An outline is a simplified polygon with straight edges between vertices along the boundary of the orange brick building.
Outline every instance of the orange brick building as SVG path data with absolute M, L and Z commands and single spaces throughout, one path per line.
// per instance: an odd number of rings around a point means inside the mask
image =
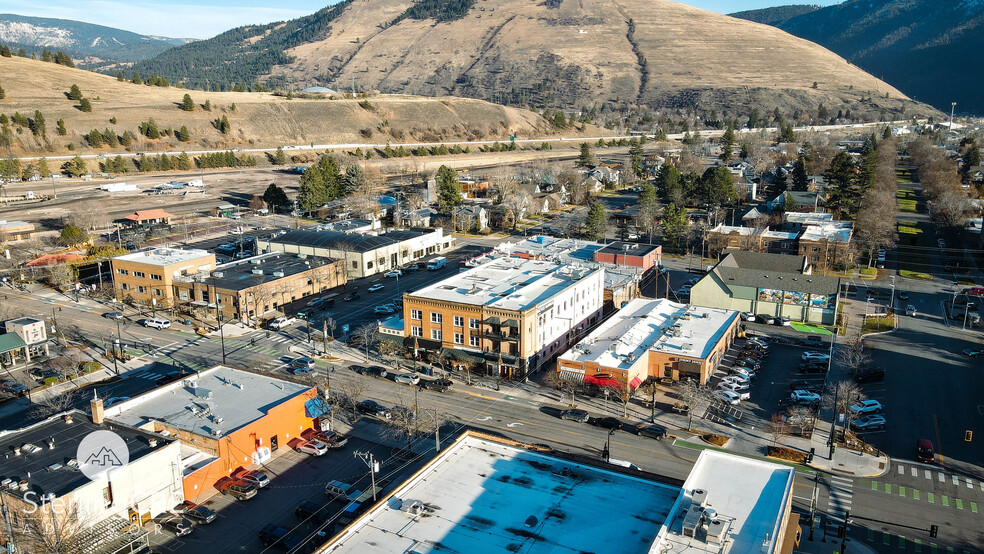
M 203 250 L 194 249 L 157 248 L 111 258 L 111 264 L 117 300 L 130 300 L 147 306 L 155 302 L 158 307 L 167 308 L 174 306 L 174 295 L 173 284 L 176 279 L 186 276 L 207 273 L 216 267 L 215 255 Z

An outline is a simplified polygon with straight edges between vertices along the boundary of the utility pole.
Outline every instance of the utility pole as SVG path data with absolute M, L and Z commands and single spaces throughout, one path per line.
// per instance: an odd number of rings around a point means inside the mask
M 439 419 L 438 412 L 437 408 L 434 409 L 435 428 L 436 453 L 439 453 L 441 449 L 440 433 L 440 424 Z
M 372 492 L 374 503 L 377 499 L 377 491 L 375 483 L 375 473 L 379 471 L 379 465 L 377 461 L 376 462 L 371 451 L 363 452 L 356 451 L 354 455 L 360 458 L 368 465 L 370 472 Z
M 221 315 L 218 295 L 214 273 L 211 277 L 212 281 L 213 292 L 216 309 L 216 315 L 217 323 L 220 333 L 220 339 L 222 354 L 222 362 L 224 366 L 226 363 L 226 351 L 224 341 L 224 333 L 221 320 Z
M 815 472 L 814 481 L 815 484 L 811 504 L 811 512 L 810 510 L 811 517 L 809 541 L 814 541 L 814 532 L 816 524 L 816 511 L 818 495 L 819 478 L 820 474 L 819 471 Z
M 951 111 L 949 125 L 948 132 L 952 132 L 953 119 L 955 110 L 956 102 L 951 102 Z

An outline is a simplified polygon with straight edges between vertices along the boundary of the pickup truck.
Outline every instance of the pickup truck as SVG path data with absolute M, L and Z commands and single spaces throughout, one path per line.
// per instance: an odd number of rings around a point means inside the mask
M 284 328 L 296 322 L 298 320 L 293 317 L 279 317 L 270 322 L 269 328 L 275 330 L 279 330 Z

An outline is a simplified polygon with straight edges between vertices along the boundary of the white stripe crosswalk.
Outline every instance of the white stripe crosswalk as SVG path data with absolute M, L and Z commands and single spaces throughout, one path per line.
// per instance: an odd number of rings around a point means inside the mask
M 922 476 L 926 480 L 932 480 L 935 472 L 938 483 L 946 483 L 948 474 L 950 482 L 954 486 L 960 486 L 962 481 L 963 485 L 971 489 L 975 488 L 975 484 L 980 487 L 981 491 L 984 491 L 984 480 L 975 480 L 965 476 L 961 481 L 961 476 L 940 471 L 923 468 Z M 919 478 L 919 469 L 914 466 L 908 466 L 911 477 L 915 478 Z M 897 464 L 897 471 L 899 475 L 905 475 L 906 464 Z
M 845 514 L 851 509 L 853 494 L 853 481 L 845 478 L 834 476 L 829 476 L 828 495 L 828 516 L 832 519 L 843 523 Z

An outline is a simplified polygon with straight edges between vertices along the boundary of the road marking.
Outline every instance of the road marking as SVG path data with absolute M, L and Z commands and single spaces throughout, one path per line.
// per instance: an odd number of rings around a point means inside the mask
M 920 500 L 920 491 L 915 489 L 912 490 L 913 496 L 913 498 L 916 500 Z
M 853 481 L 845 478 L 831 475 L 833 476 L 829 476 L 829 480 L 843 484 L 849 486 L 853 486 Z
M 949 507 L 949 497 L 945 495 L 943 495 L 942 494 L 941 499 L 943 506 L 948 507 Z
M 507 428 L 508 427 L 512 428 L 517 426 L 524 425 L 523 423 L 515 422 L 507 424 Z
M 928 492 L 927 494 L 927 498 L 928 502 L 933 503 L 935 503 L 935 497 L 934 493 Z
M 963 507 L 963 501 L 960 499 L 955 499 L 955 505 L 957 509 L 961 510 L 965 509 Z
M 914 467 L 911 468 L 911 473 L 912 477 L 917 477 L 918 475 L 918 469 Z
M 972 512 L 972 513 L 977 514 L 978 512 L 978 507 L 977 503 L 973 502 L 970 502 L 970 508 Z

